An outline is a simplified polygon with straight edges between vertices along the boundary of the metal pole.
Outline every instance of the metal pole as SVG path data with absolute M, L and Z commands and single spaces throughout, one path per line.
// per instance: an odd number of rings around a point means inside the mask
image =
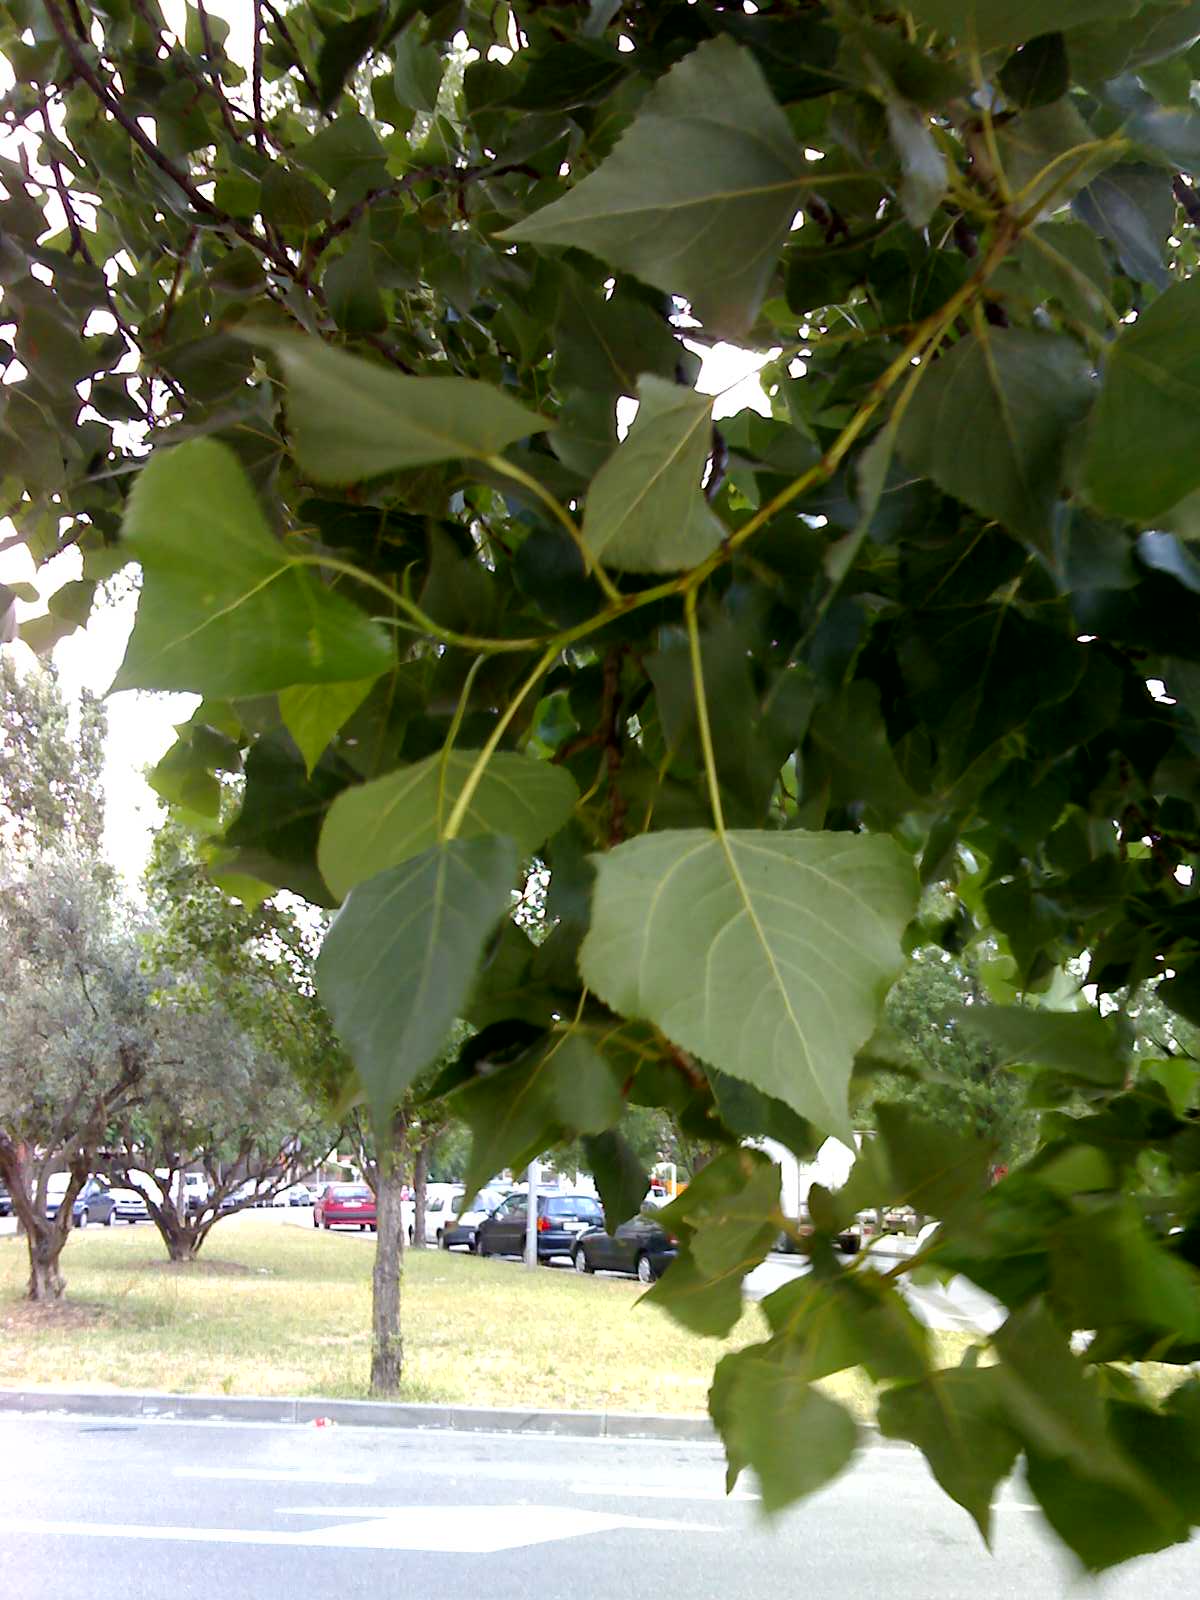
M 524 1260 L 527 1267 L 536 1267 L 538 1263 L 537 1241 L 538 1199 L 541 1170 L 540 1160 L 534 1159 L 529 1164 L 526 1175 L 527 1179 L 527 1206 Z

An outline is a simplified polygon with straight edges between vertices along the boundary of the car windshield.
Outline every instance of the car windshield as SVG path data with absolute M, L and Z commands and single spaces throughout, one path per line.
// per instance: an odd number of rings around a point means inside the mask
M 362 1199 L 371 1198 L 371 1189 L 365 1185 L 357 1185 L 346 1184 L 333 1186 L 333 1198 L 340 1199 L 346 1199 L 357 1198 Z

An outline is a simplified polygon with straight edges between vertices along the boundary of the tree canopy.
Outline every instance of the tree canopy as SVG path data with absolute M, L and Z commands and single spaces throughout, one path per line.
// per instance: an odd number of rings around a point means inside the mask
M 479 1030 L 436 1086 L 477 1132 L 472 1174 L 581 1136 L 612 1212 L 645 1181 L 618 1129 L 626 1103 L 670 1110 L 686 1137 L 723 1147 L 668 1213 L 684 1244 L 654 1295 L 689 1326 L 720 1334 L 738 1314 L 741 1278 L 778 1236 L 778 1173 L 741 1141 L 769 1133 L 803 1154 L 827 1133 L 846 1133 L 889 1048 L 877 1030 L 889 989 L 929 936 L 922 887 L 954 905 L 933 936 L 986 955 L 997 1003 L 957 1015 L 1041 1112 L 1039 1151 L 992 1188 L 988 1141 L 908 1103 L 883 1104 L 846 1190 L 815 1200 L 810 1275 L 766 1301 L 770 1339 L 722 1360 L 710 1399 L 735 1475 L 753 1468 L 772 1508 L 819 1487 L 853 1456 L 855 1424 L 813 1381 L 859 1364 L 882 1386 L 880 1426 L 923 1449 L 937 1479 L 988 1533 L 991 1499 L 1018 1459 L 1051 1526 L 1092 1569 L 1186 1538 L 1197 1517 L 1196 1380 L 1155 1405 L 1127 1370 L 1145 1357 L 1184 1367 L 1200 1354 L 1200 1200 L 1194 1062 L 1154 1071 L 1125 1016 L 1147 985 L 1178 1015 L 1200 1021 L 1196 896 L 1200 426 L 1196 256 L 1200 7 L 1189 0 L 918 0 L 884 13 L 864 4 L 387 0 L 262 5 L 249 59 L 230 57 L 224 25 L 197 3 L 175 35 L 152 0 L 9 0 L 0 39 L 16 80 L 0 111 L 27 156 L 0 159 L 7 507 L 36 560 L 76 546 L 83 565 L 28 634 L 36 645 L 87 614 L 95 584 L 136 560 L 142 598 L 116 688 L 189 689 L 205 698 L 168 760 L 218 881 L 248 899 L 282 885 L 337 914 L 318 961 L 319 990 L 381 1120 L 440 1055 L 456 1017 Z M 964 1273 L 1008 1308 L 988 1363 L 941 1371 L 893 1283 L 836 1267 L 832 1242 L 856 1208 L 906 1202 L 943 1220 L 924 1261 Z M 720 417 L 696 384 L 702 356 L 730 339 L 762 354 L 765 407 Z M 552 932 L 536 945 L 509 915 L 536 859 Z M 241 811 L 223 827 L 216 773 L 244 771 Z

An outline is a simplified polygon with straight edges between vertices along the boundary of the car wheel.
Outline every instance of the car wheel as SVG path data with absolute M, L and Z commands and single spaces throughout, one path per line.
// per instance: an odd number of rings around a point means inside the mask
M 636 1274 L 639 1281 L 646 1284 L 652 1284 L 655 1280 L 655 1274 L 649 1256 L 644 1252 L 640 1252 L 637 1258 L 636 1265 Z
M 328 1232 L 331 1226 L 331 1225 L 329 1220 L 327 1217 L 323 1219 L 323 1228 Z
M 481 1257 L 487 1257 L 489 1253 L 485 1239 L 481 1232 L 477 1232 L 474 1245 L 474 1253 Z
M 319 1228 L 320 1224 L 319 1219 L 314 1211 L 313 1218 L 313 1224 L 314 1228 Z
M 88 1210 L 85 1207 L 80 1213 L 76 1226 L 80 1228 L 84 1228 L 88 1226 L 90 1219 Z
M 594 1270 L 591 1265 L 583 1248 L 577 1246 L 572 1257 L 574 1268 L 579 1274 L 588 1274 Z
M 415 1245 L 415 1227 L 410 1226 L 408 1230 L 408 1241 L 410 1245 Z
M 110 1227 L 113 1225 L 115 1214 L 115 1206 L 108 1211 L 104 1225 Z
M 439 1230 L 438 1237 L 438 1244 L 440 1248 L 448 1251 L 450 1247 L 448 1241 L 446 1234 L 444 1230 Z

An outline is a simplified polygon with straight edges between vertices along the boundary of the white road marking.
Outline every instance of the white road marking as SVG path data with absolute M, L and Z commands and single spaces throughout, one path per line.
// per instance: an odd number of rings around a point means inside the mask
M 486 1554 L 623 1529 L 718 1534 L 722 1529 L 680 1521 L 634 1517 L 540 1505 L 483 1506 L 465 1503 L 457 1505 L 362 1508 L 327 1507 L 293 1508 L 283 1513 L 339 1519 L 349 1515 L 363 1520 L 306 1531 L 105 1523 L 0 1517 L 0 1535 L 25 1534 L 171 1542 L 246 1544 L 311 1548 L 382 1549 L 464 1554 Z
M 626 1486 L 580 1482 L 571 1486 L 571 1493 L 586 1496 L 599 1496 L 624 1499 L 629 1498 L 719 1502 L 732 1501 L 761 1501 L 760 1494 L 738 1488 L 728 1494 L 722 1485 L 695 1485 L 684 1487 L 675 1487 L 665 1484 L 637 1484 Z
M 374 1475 L 315 1470 L 224 1466 L 183 1466 L 174 1469 L 174 1477 L 222 1481 L 239 1480 L 276 1483 L 327 1484 L 362 1486 L 374 1483 Z

